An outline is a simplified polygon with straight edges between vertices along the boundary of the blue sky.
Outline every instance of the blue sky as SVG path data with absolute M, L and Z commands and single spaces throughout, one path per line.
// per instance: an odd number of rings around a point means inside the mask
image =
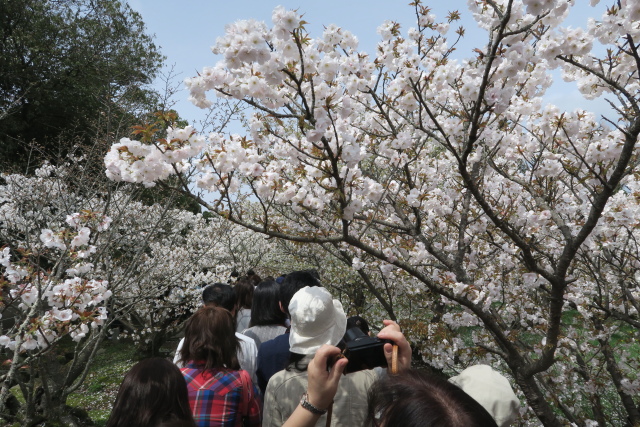
M 414 25 L 415 15 L 413 8 L 408 6 L 409 0 L 335 0 L 313 1 L 291 0 L 268 1 L 248 0 L 223 1 L 217 0 L 193 0 L 178 2 L 174 0 L 129 0 L 129 4 L 141 14 L 150 34 L 155 34 L 156 42 L 167 59 L 167 66 L 173 65 L 177 76 L 176 83 L 194 75 L 204 67 L 214 65 L 218 59 L 210 50 L 217 37 L 223 35 L 225 24 L 239 20 L 252 18 L 262 20 L 271 26 L 271 13 L 274 7 L 281 5 L 287 8 L 300 10 L 308 24 L 307 28 L 313 38 L 320 36 L 325 25 L 335 24 L 352 32 L 359 38 L 361 50 L 372 54 L 379 39 L 375 29 L 385 20 L 393 20 L 401 23 L 404 30 Z M 444 17 L 450 10 L 458 10 L 462 15 L 461 23 L 467 30 L 464 42 L 459 45 L 458 57 L 469 57 L 473 48 L 482 46 L 486 39 L 471 17 L 466 7 L 466 0 L 424 1 L 438 17 Z M 608 111 L 604 100 L 584 101 L 573 84 L 563 83 L 560 78 L 554 78 L 558 85 L 547 95 L 547 100 L 567 109 L 580 107 L 600 112 Z M 604 5 L 592 9 L 588 4 L 588 0 L 576 0 L 577 4 L 568 22 L 573 26 L 585 26 L 587 17 L 600 15 Z M 204 112 L 186 101 L 187 93 L 184 89 L 176 95 L 176 108 L 181 116 L 193 122 L 204 117 Z

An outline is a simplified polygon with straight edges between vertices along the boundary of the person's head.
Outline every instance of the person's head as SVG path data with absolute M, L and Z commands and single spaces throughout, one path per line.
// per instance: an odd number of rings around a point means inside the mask
M 251 309 L 254 293 L 254 286 L 253 282 L 246 277 L 241 277 L 233 288 L 235 295 L 236 301 L 235 306 L 237 310 L 244 309 Z
M 227 369 L 237 370 L 240 368 L 237 356 L 239 345 L 238 339 L 235 335 L 235 323 L 230 312 L 220 307 L 204 306 L 197 311 L 186 323 L 184 343 L 181 350 L 180 359 L 183 364 L 193 362 L 197 363 L 199 368 L 204 370 Z
M 253 296 L 253 303 L 251 309 L 251 315 L 250 326 L 277 325 L 284 325 L 286 317 L 285 313 L 279 307 L 279 289 L 280 285 L 274 281 L 263 281 L 255 288 Z
M 303 271 L 295 271 L 286 275 L 280 286 L 280 302 L 281 308 L 285 313 L 289 314 L 288 307 L 294 294 L 304 287 L 320 287 L 321 285 L 317 272 L 313 270 L 305 270 Z
M 106 427 L 123 427 L 127 426 L 154 427 L 164 422 L 181 422 L 180 425 L 196 427 L 189 404 L 187 387 L 184 377 L 176 365 L 163 358 L 153 358 L 143 360 L 132 367 L 126 375 L 120 387 L 108 422 Z
M 329 292 L 324 287 L 311 287 L 307 286 L 298 291 L 292 298 L 288 308 L 291 316 L 291 329 L 289 337 L 290 347 L 290 352 L 300 355 L 307 355 L 314 354 L 324 344 L 335 346 L 339 343 L 346 331 L 346 317 L 341 304 L 338 300 L 334 300 Z
M 247 273 L 247 277 L 248 281 L 254 285 L 254 287 L 258 285 L 262 280 L 260 276 L 258 274 L 257 275 L 253 269 L 249 269 Z
M 410 370 L 395 376 L 389 376 L 379 381 L 370 389 L 369 396 L 368 414 L 365 426 L 372 426 L 389 427 L 394 426 L 419 427 L 498 427 L 490 414 L 476 401 L 458 387 L 441 378 L 416 370 Z
M 369 330 L 370 332 L 369 326 L 366 320 L 360 316 L 355 315 L 357 316 L 352 316 L 347 319 L 347 330 L 348 330 L 355 327 L 359 328 L 361 331 L 367 335 L 369 335 Z
M 233 312 L 235 308 L 235 295 L 230 285 L 219 283 L 215 283 L 215 284 L 208 286 L 204 289 L 202 294 L 203 304 L 206 306 L 214 306 L 221 307 L 231 312 Z

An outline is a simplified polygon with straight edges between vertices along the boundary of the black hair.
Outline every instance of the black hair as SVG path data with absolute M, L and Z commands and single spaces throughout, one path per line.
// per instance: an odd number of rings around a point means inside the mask
M 246 277 L 241 277 L 236 283 L 233 289 L 235 296 L 235 306 L 237 310 L 244 309 L 251 309 L 253 300 L 254 290 L 254 284 Z
M 365 426 L 445 427 L 497 427 L 496 423 L 486 409 L 457 386 L 441 378 L 416 370 L 408 370 L 396 376 L 389 376 L 376 382 L 369 392 L 368 415 Z
M 208 286 L 203 290 L 202 295 L 203 303 L 206 305 L 210 305 L 222 307 L 231 312 L 235 309 L 235 295 L 230 285 L 219 283 L 215 283 L 215 284 Z
M 303 271 L 295 271 L 287 275 L 284 279 L 280 287 L 280 302 L 283 308 L 288 315 L 288 306 L 295 293 L 299 290 L 307 286 L 321 286 L 321 284 L 317 272 L 314 270 L 305 270 Z
M 290 371 L 294 370 L 301 372 L 306 372 L 308 368 L 308 363 L 302 363 L 302 361 L 306 355 L 299 354 L 297 353 L 289 352 L 289 359 L 285 370 Z
M 356 327 L 366 334 L 368 334 L 370 330 L 368 324 L 368 323 L 365 319 L 360 316 L 355 315 L 357 316 L 352 316 L 347 319 L 346 329 L 348 330 L 354 327 Z
M 258 284 L 254 291 L 253 298 L 253 303 L 251 309 L 251 316 L 250 327 L 254 326 L 277 325 L 284 325 L 286 318 L 286 314 L 281 311 L 279 307 L 279 295 L 280 285 L 271 279 L 270 281 L 264 281 Z
M 140 361 L 129 370 L 120 386 L 112 411 L 106 426 L 111 427 L 124 427 L 128 426 L 155 427 L 160 423 L 172 421 L 181 422 L 180 425 L 194 427 L 196 426 L 190 408 L 186 383 L 182 374 L 176 365 L 163 358 L 151 358 Z

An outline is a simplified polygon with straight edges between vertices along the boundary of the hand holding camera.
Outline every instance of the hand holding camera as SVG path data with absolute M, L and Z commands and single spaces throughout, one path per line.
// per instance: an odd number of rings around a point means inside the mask
M 389 320 L 384 320 L 383 323 L 386 326 L 378 333 L 378 338 L 384 340 L 389 341 L 398 346 L 397 357 L 397 367 L 398 373 L 407 370 L 411 368 L 411 363 L 412 353 L 410 345 L 401 331 L 399 326 L 395 321 Z M 385 342 L 384 347 L 384 352 L 388 365 L 391 365 L 393 353 L 393 345 Z
M 342 342 L 337 345 L 342 351 L 342 356 L 348 360 L 345 370 L 345 374 L 356 372 L 361 370 L 372 369 L 376 367 L 386 367 L 388 364 L 384 350 L 384 345 L 388 343 L 392 344 L 391 340 L 385 340 L 368 336 L 359 327 L 354 327 L 347 330 Z
M 380 332 L 377 337 L 370 337 L 358 328 L 354 327 L 347 330 L 343 339 L 338 345 L 341 350 L 340 354 L 329 360 L 329 367 L 338 360 L 344 358 L 348 360 L 344 373 L 346 374 L 377 367 L 387 367 L 392 365 L 394 344 L 397 348 L 397 373 L 410 368 L 411 362 L 411 348 L 396 322 L 384 320 L 385 327 Z

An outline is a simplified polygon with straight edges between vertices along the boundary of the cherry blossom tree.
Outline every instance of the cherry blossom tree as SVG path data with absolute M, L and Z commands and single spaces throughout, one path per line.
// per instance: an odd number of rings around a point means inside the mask
M 176 211 L 171 214 L 171 221 L 163 232 L 154 237 L 137 266 L 138 274 L 116 293 L 114 308 L 119 313 L 118 318 L 127 325 L 131 335 L 146 353 L 155 354 L 166 340 L 181 331 L 185 320 L 202 304 L 201 295 L 203 287 L 216 282 L 227 283 L 235 269 L 243 272 L 253 268 L 265 274 L 273 274 L 281 265 L 273 240 L 267 240 L 264 236 L 228 222 L 218 217 L 207 218 L 184 211 Z
M 85 362 L 92 357 L 105 332 L 104 326 L 107 319 L 106 303 L 111 295 L 108 277 L 99 273 L 93 274 L 103 248 L 100 242 L 109 229 L 113 219 L 100 210 L 93 210 L 90 205 L 85 205 L 85 209 L 65 211 L 65 207 L 71 208 L 81 198 L 76 194 L 70 199 L 60 179 L 50 179 L 49 175 L 56 173 L 56 168 L 48 164 L 37 171 L 37 176 L 29 178 L 18 175 L 3 175 L 4 184 L 0 188 L 0 238 L 3 244 L 0 260 L 2 295 L 0 310 L 2 317 L 2 333 L 0 340 L 8 359 L 0 393 L 0 405 L 3 415 L 10 387 L 18 385 L 25 400 L 24 415 L 26 422 L 36 421 L 41 416 L 56 418 L 75 382 L 86 374 Z M 72 361 L 62 370 L 57 362 L 61 356 L 64 360 L 64 349 L 73 354 Z
M 107 326 L 114 321 L 135 317 L 137 321 L 130 324 L 135 336 L 143 336 L 150 327 L 149 318 L 152 309 L 167 323 L 176 323 L 178 317 L 189 313 L 199 300 L 199 293 L 190 280 L 176 281 L 180 273 L 190 275 L 199 268 L 194 257 L 210 249 L 205 249 L 180 258 L 173 254 L 189 252 L 181 245 L 193 225 L 203 221 L 202 216 L 156 204 L 148 206 L 138 201 L 141 190 L 112 185 L 90 171 L 85 159 L 71 158 L 57 166 L 46 164 L 31 177 L 5 174 L 0 189 L 0 284 L 2 288 L 0 345 L 8 360 L 3 373 L 0 394 L 1 414 L 18 416 L 25 422 L 36 422 L 40 419 L 56 420 L 66 416 L 64 408 L 67 396 L 82 384 L 97 350 L 107 336 Z M 22 407 L 5 411 L 11 387 L 18 387 L 25 401 Z M 165 281 L 153 281 L 154 274 L 166 273 Z
M 230 24 L 213 49 L 224 58 L 187 82 L 193 103 L 205 108 L 211 103 L 206 94 L 240 100 L 254 109 L 247 135 L 198 135 L 192 128 L 170 129 L 166 138 L 146 145 L 125 139 L 113 145 L 104 162 L 110 179 L 154 185 L 177 173 L 193 173 L 204 196 L 192 196 L 210 211 L 248 229 L 288 241 L 331 246 L 358 271 L 375 273 L 420 305 L 424 319 L 411 323 L 413 336 L 430 364 L 452 373 L 478 360 L 502 365 L 526 403 L 523 419 L 549 426 L 640 423 L 639 335 L 638 236 L 640 194 L 637 144 L 640 131 L 640 3 L 630 0 L 614 1 L 602 16 L 590 20 L 583 29 L 562 26 L 574 2 L 562 0 L 490 0 L 469 2 L 469 12 L 488 37 L 465 61 L 451 55 L 465 30 L 451 28 L 461 16 L 456 11 L 439 20 L 419 0 L 413 2 L 418 24 L 402 33 L 399 24 L 388 20 L 378 28 L 381 40 L 374 55 L 358 51 L 358 39 L 345 29 L 330 25 L 319 38 L 311 38 L 299 13 L 279 7 L 273 11 L 273 26 L 251 20 Z M 567 112 L 543 101 L 556 69 L 588 99 L 606 97 L 612 113 L 602 118 L 580 108 Z M 181 192 L 194 193 L 186 184 Z
M 96 352 L 110 335 L 108 327 L 116 321 L 143 354 L 157 354 L 161 346 L 181 329 L 184 321 L 201 303 L 202 285 L 227 281 L 233 268 L 265 267 L 269 262 L 276 264 L 273 240 L 217 217 L 209 217 L 175 208 L 175 200 L 164 198 L 164 204 L 140 202 L 150 198 L 145 189 L 105 182 L 104 177 L 91 173 L 90 161 L 74 157 L 56 166 L 46 163 L 32 177 L 16 174 L 3 174 L 0 187 L 0 284 L 3 293 L 0 302 L 0 350 L 10 359 L 2 378 L 1 401 L 12 406 L 9 389 L 17 386 L 26 400 L 21 409 L 0 410 L 5 416 L 12 412 L 25 422 L 64 417 L 66 397 L 82 384 Z

